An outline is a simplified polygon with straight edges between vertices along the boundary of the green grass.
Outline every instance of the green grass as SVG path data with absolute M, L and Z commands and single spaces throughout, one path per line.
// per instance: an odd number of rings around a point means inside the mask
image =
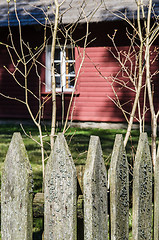
M 126 130 L 117 130 L 87 129 L 71 128 L 66 132 L 65 136 L 74 160 L 75 165 L 81 165 L 85 164 L 86 160 L 90 137 L 91 135 L 95 135 L 100 137 L 103 153 L 104 160 L 108 169 L 110 161 L 114 142 L 116 134 L 121 134 L 125 135 Z M 38 144 L 31 139 L 26 136 L 20 126 L 2 125 L 0 127 L 0 175 L 1 173 L 3 164 L 12 136 L 14 132 L 21 132 L 23 139 L 33 171 L 35 189 L 34 187 L 34 192 L 41 191 L 42 181 L 42 174 L 41 155 L 40 148 Z M 131 151 L 133 144 L 135 150 L 138 139 L 139 131 L 133 131 L 133 141 L 130 141 L 127 148 L 128 150 L 128 155 L 131 160 Z M 31 135 L 37 142 L 39 139 L 38 135 L 38 130 L 33 126 L 23 126 L 27 134 L 31 134 Z M 50 152 L 48 141 L 50 140 L 48 136 L 44 138 L 45 142 L 46 156 L 49 156 Z
M 101 142 L 103 153 L 104 160 L 107 167 L 108 169 L 110 162 L 111 158 L 111 154 L 113 149 L 114 142 L 116 134 L 122 134 L 124 138 L 124 136 L 126 132 L 126 130 L 109 129 L 104 130 L 102 129 L 79 129 L 71 128 L 66 134 L 66 139 L 68 143 L 73 158 L 76 165 L 83 164 L 85 164 L 86 160 L 90 137 L 92 135 L 99 136 Z M 128 141 L 127 150 L 127 155 L 130 161 L 131 161 L 133 154 L 132 156 L 133 150 L 135 153 L 139 136 L 139 131 L 137 130 L 133 130 L 135 131 L 132 131 L 133 136 L 129 142 Z

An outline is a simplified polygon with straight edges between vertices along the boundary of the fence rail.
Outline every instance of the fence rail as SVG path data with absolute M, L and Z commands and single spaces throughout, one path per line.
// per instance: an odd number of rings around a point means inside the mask
M 77 199 L 78 195 L 77 188 L 77 175 L 75 166 L 70 152 L 63 134 L 58 134 L 55 143 L 54 148 L 47 163 L 45 174 L 44 195 L 44 240 L 74 240 L 78 239 L 91 240 L 118 240 L 120 239 L 125 240 L 129 239 L 129 171 L 126 153 L 123 143 L 122 135 L 116 135 L 114 146 L 111 159 L 110 172 L 110 202 L 107 197 L 108 195 L 107 173 L 102 154 L 100 139 L 96 136 L 91 136 L 89 146 L 83 181 L 84 221 L 84 234 L 78 233 L 77 220 Z M 33 189 L 32 171 L 20 133 L 14 133 L 9 148 L 4 164 L 4 168 L 2 174 L 1 201 L 1 232 L 2 240 L 32 240 L 33 213 L 32 215 Z M 144 133 L 140 135 L 134 166 L 133 177 L 132 228 L 132 240 L 144 240 L 159 240 L 159 234 L 159 165 L 158 160 L 155 168 L 154 177 L 154 196 L 152 196 L 152 163 L 151 159 L 147 135 L 148 134 Z M 152 222 L 153 202 L 154 204 L 154 226 Z M 110 214 L 107 212 L 110 207 Z

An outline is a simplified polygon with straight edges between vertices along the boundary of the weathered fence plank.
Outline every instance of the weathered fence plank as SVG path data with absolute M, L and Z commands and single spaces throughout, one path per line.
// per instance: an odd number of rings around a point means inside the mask
M 158 145 L 157 158 L 154 171 L 154 240 L 159 239 L 159 147 Z
M 1 230 L 2 240 L 28 240 L 32 239 L 32 183 L 32 172 L 31 168 L 25 148 L 20 133 L 14 133 L 6 157 L 4 164 L 4 168 L 2 174 L 1 199 Z
M 151 240 L 152 222 L 152 164 L 149 147 L 147 135 L 146 133 L 141 133 L 139 141 L 137 151 L 135 159 L 133 174 L 133 213 L 132 228 L 133 240 L 139 240 L 143 239 L 147 240 Z
M 77 240 L 77 190 L 80 197 L 78 197 L 79 209 L 79 217 L 82 223 L 81 228 L 78 227 L 78 239 L 93 240 L 108 240 L 107 187 L 107 175 L 102 153 L 99 137 L 91 136 L 90 141 L 87 159 L 85 167 L 78 168 L 77 172 L 72 158 L 63 134 L 59 134 L 56 139 L 53 152 L 51 154 L 46 166 L 44 186 L 44 199 L 42 193 L 36 195 L 33 202 L 35 207 L 34 212 L 35 216 L 43 216 L 43 205 L 45 205 L 44 210 L 44 240 Z M 1 202 L 1 230 L 2 240 L 32 240 L 32 197 L 33 187 L 32 172 L 27 155 L 20 133 L 14 133 L 4 164 L 2 175 Z M 132 240 L 152 240 L 152 164 L 148 141 L 147 134 L 143 133 L 140 137 L 134 164 L 133 175 L 133 205 Z M 123 143 L 122 135 L 117 135 L 115 140 L 110 167 L 110 226 L 109 239 L 114 240 L 129 240 L 129 172 L 126 154 Z M 156 165 L 154 171 L 154 231 L 153 240 L 159 239 L 159 147 L 158 149 Z M 84 234 L 83 231 L 83 196 L 84 198 Z M 80 185 L 77 186 L 77 173 L 80 179 Z M 83 169 L 85 168 L 84 179 L 83 178 Z
M 125 150 L 123 142 L 123 138 L 121 134 L 117 134 L 116 137 L 114 145 L 111 159 L 110 172 L 110 217 L 111 233 L 110 231 L 111 236 L 111 240 L 117 240 L 121 239 L 124 240 L 128 240 L 129 238 L 129 175 L 128 164 Z
M 50 156 L 46 167 L 45 176 L 44 199 L 45 200 L 44 211 L 44 240 L 76 240 L 77 236 L 77 213 L 76 209 L 77 195 L 77 184 L 76 169 L 65 139 L 63 134 L 58 134 L 54 145 L 54 149 Z
M 88 154 L 85 168 L 84 177 L 84 205 L 84 240 L 108 240 L 107 217 L 107 177 L 106 170 L 104 162 L 102 155 L 102 151 L 99 138 L 95 136 L 91 136 L 89 146 Z

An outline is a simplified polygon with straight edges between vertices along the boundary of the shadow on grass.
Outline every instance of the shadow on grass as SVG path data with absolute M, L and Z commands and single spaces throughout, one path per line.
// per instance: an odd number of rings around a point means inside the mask
M 42 240 L 42 236 L 44 227 L 43 228 L 44 221 L 43 223 L 43 218 L 33 218 L 33 240 Z
M 34 232 L 33 235 L 33 240 L 42 240 L 42 235 L 43 231 L 38 231 L 40 232 Z
M 36 174 L 34 170 L 33 174 L 34 186 L 34 190 L 35 194 L 37 192 L 42 192 L 42 172 L 36 172 Z
M 76 165 L 82 164 L 86 164 L 85 163 L 87 157 L 87 153 L 89 145 L 90 135 L 99 136 L 101 142 L 101 146 L 102 146 L 104 160 L 107 167 L 108 169 L 110 162 L 111 158 L 111 154 L 113 149 L 114 142 L 116 134 L 122 134 L 124 139 L 126 131 L 125 129 L 104 129 L 106 130 L 100 129 L 79 129 L 71 128 L 66 134 L 66 139 Z M 139 131 L 135 129 L 132 133 L 133 137 L 133 141 L 129 141 L 127 148 L 127 152 L 131 152 L 132 146 L 135 145 L 136 147 L 138 141 Z

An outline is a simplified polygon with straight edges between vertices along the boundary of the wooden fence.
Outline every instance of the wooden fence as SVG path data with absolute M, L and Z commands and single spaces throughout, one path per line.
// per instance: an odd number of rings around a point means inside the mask
M 100 139 L 96 136 L 91 136 L 89 146 L 83 181 L 84 217 L 84 236 L 78 239 L 91 240 L 129 240 L 129 220 L 130 216 L 129 201 L 129 169 L 126 154 L 123 143 L 122 135 L 117 135 L 115 141 L 111 160 L 110 171 L 110 180 L 109 182 L 110 202 L 107 198 L 108 195 L 107 174 L 102 154 Z M 44 240 L 77 240 L 77 228 L 77 178 L 76 169 L 65 139 L 62 134 L 58 134 L 55 143 L 54 150 L 51 154 L 46 166 L 44 190 Z M 20 133 L 14 133 L 6 158 L 2 175 L 1 200 L 1 232 L 2 240 L 32 240 L 32 227 L 33 223 L 32 208 L 33 188 L 32 171 Z M 148 240 L 152 239 L 159 240 L 159 167 L 157 162 L 154 174 L 153 173 L 147 134 L 143 133 L 140 137 L 139 141 L 134 165 L 133 182 L 132 224 L 132 240 L 138 240 L 143 239 Z M 154 177 L 154 191 L 152 189 L 152 174 Z M 109 203 L 110 214 L 108 214 L 108 201 Z

